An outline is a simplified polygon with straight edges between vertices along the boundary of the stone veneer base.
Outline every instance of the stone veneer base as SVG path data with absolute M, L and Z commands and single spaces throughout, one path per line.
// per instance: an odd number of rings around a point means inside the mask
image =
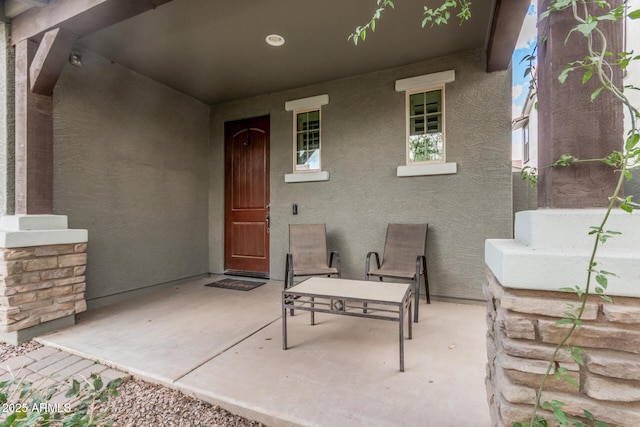
M 18 344 L 32 338 L 37 335 L 75 324 L 75 314 L 87 310 L 85 297 L 86 283 L 85 275 L 87 260 L 87 230 L 67 230 L 67 217 L 58 215 L 17 215 L 0 217 L 0 340 L 13 344 Z
M 556 345 L 563 339 L 568 327 L 555 325 L 568 309 L 566 304 L 578 304 L 577 297 L 572 294 L 544 291 L 521 290 L 503 287 L 490 271 L 484 290 L 488 303 L 487 323 L 488 327 L 487 342 L 488 361 L 486 383 L 488 401 L 494 426 L 511 426 L 515 422 L 530 421 L 537 391 Z M 613 426 L 640 426 L 640 299 L 619 297 L 612 305 L 596 296 L 588 301 L 582 326 L 576 330 L 568 344 L 583 347 L 584 366 L 578 365 L 567 351 L 560 351 L 557 358 L 560 367 L 568 369 L 566 374 L 579 384 L 579 388 L 550 376 L 543 394 L 543 401 L 557 400 L 565 403 L 564 411 L 580 417 L 585 409 L 591 412 L 596 418 Z M 540 415 L 550 417 L 549 413 L 541 410 Z
M 72 326 L 75 324 L 75 315 L 71 315 L 39 324 L 35 326 L 20 330 L 11 332 L 0 332 L 0 341 L 14 345 L 19 345 L 32 339 L 38 336 L 47 334 L 54 331 Z

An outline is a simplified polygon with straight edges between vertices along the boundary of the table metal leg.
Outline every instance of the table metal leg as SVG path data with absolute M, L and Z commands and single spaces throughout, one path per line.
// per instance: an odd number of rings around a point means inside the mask
M 400 367 L 400 371 L 404 373 L 404 329 L 405 305 L 403 301 L 398 309 L 400 309 L 399 330 L 399 347 Z M 409 317 L 409 321 L 411 320 Z
M 408 303 L 408 315 L 407 319 L 409 334 L 408 338 L 411 339 L 412 339 L 412 324 L 411 320 L 412 314 L 412 300 L 413 299 L 409 298 Z
M 310 304 L 311 309 L 310 313 L 311 321 L 311 325 L 315 325 L 315 318 L 314 314 L 315 314 L 314 308 L 315 306 L 314 301 L 314 297 L 311 297 L 310 300 L 311 301 Z
M 286 303 L 286 297 L 283 293 L 282 306 L 282 332 L 283 346 L 283 350 L 287 350 L 287 317 L 285 301 Z

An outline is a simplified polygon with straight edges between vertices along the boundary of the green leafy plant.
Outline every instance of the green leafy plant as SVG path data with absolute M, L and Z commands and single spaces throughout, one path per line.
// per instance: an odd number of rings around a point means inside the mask
M 70 382 L 70 387 L 65 395 L 69 403 L 60 404 L 51 402 L 52 398 L 60 392 L 58 385 L 43 387 L 47 379 L 36 385 L 23 378 L 14 378 L 0 383 L 0 406 L 3 417 L 0 421 L 0 427 L 20 427 L 33 426 L 52 427 L 56 426 L 67 427 L 94 427 L 109 426 L 114 423 L 108 419 L 110 411 L 98 412 L 95 405 L 99 402 L 104 402 L 111 398 L 119 395 L 118 389 L 122 383 L 122 379 L 115 379 L 105 385 L 99 374 L 91 374 L 90 378 L 83 378 L 81 382 L 73 378 Z
M 376 0 L 378 8 L 374 12 L 370 21 L 362 26 L 356 27 L 353 33 L 349 34 L 348 40 L 352 40 L 355 45 L 357 45 L 360 39 L 364 41 L 366 39 L 367 33 L 370 29 L 373 33 L 376 27 L 376 23 L 380 20 L 382 13 L 388 8 L 394 9 L 395 7 L 393 1 L 389 0 Z
M 446 0 L 441 6 L 434 8 L 424 7 L 422 25 L 423 29 L 429 23 L 433 25 L 437 25 L 448 24 L 452 11 L 457 11 L 455 16 L 459 18 L 461 24 L 471 18 L 471 0 Z M 377 6 L 369 22 L 364 25 L 356 27 L 352 33 L 347 38 L 357 46 L 359 40 L 365 41 L 367 36 L 367 31 L 375 32 L 377 23 L 381 18 L 383 12 L 388 8 L 395 9 L 395 3 L 391 0 L 376 0 Z

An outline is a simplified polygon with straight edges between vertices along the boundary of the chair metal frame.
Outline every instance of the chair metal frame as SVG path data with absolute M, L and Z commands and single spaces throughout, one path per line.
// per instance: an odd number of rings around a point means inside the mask
M 389 224 L 387 228 L 387 233 L 385 241 L 385 251 L 383 254 L 383 261 L 381 265 L 378 252 L 372 251 L 367 254 L 365 268 L 365 280 L 369 281 L 371 276 L 378 277 L 381 282 L 385 278 L 411 280 L 414 284 L 414 296 L 415 300 L 414 317 L 414 323 L 418 323 L 419 315 L 419 304 L 420 286 L 421 282 L 420 277 L 424 277 L 425 288 L 427 303 L 430 304 L 430 296 L 428 280 L 427 266 L 425 252 L 428 228 L 428 224 Z M 384 271 L 380 271 L 384 266 L 384 257 L 387 252 L 387 246 L 389 239 L 390 228 L 404 225 L 425 226 L 424 237 L 424 245 L 422 249 L 422 254 L 416 255 L 415 268 L 415 272 L 404 275 L 385 274 Z M 371 256 L 375 256 L 376 267 L 378 271 L 375 273 L 371 273 Z

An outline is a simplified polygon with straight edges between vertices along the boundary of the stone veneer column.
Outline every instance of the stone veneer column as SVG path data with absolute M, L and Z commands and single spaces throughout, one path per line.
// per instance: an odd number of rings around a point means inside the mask
M 556 209 L 520 212 L 516 215 L 515 240 L 488 240 L 486 244 L 486 261 L 489 268 L 485 292 L 488 303 L 488 330 L 487 340 L 488 362 L 486 385 L 493 425 L 510 426 L 515 422 L 530 420 L 536 392 L 555 346 L 563 337 L 568 327 L 555 325 L 568 309 L 566 303 L 577 304 L 576 294 L 558 291 L 563 287 L 584 286 L 593 239 L 587 232 L 601 221 L 604 210 L 569 210 Z M 566 351 L 561 351 L 558 358 L 559 366 L 566 368 L 566 373 L 578 383 L 579 388 L 550 377 L 542 400 L 558 400 L 568 404 L 563 409 L 579 417 L 587 409 L 601 420 L 617 426 L 640 426 L 640 213 L 629 214 L 620 211 L 613 214 L 606 229 L 622 232 L 620 236 L 608 241 L 599 252 L 597 268 L 617 273 L 618 277 L 610 278 L 607 293 L 616 301 L 612 304 L 593 296 L 587 303 L 583 326 L 579 327 L 569 343 L 584 348 L 585 366 L 579 366 Z M 551 415 L 542 410 L 541 415 Z
M 87 259 L 87 230 L 72 230 L 67 228 L 67 217 L 55 215 L 19 215 L 0 217 L 0 340 L 13 344 L 18 344 L 40 334 L 75 324 L 75 314 L 86 310 L 85 291 L 85 275 Z

